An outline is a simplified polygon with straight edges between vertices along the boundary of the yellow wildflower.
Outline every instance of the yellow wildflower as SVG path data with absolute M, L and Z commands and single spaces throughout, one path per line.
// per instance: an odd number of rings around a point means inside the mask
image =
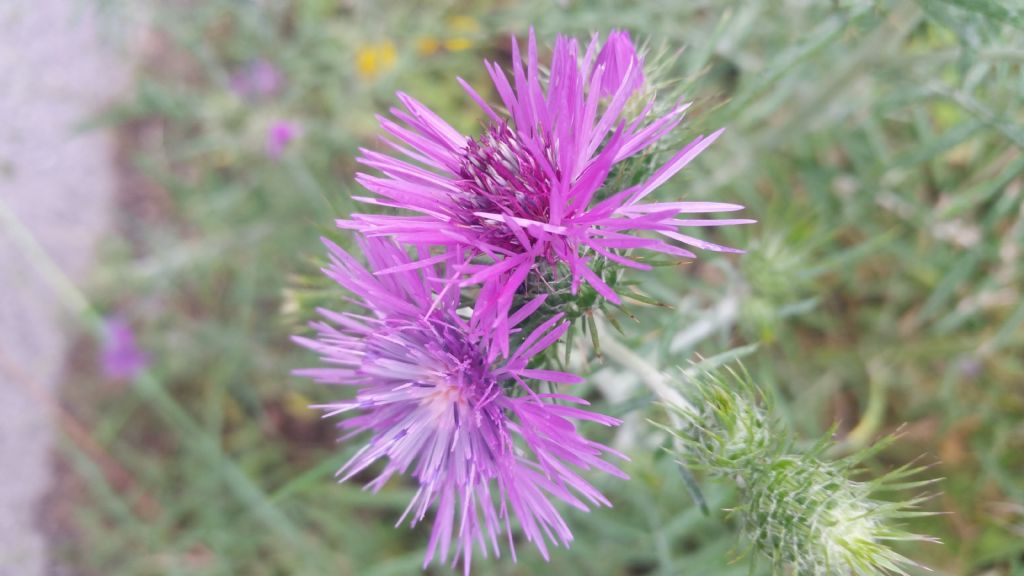
M 359 74 L 365 79 L 372 79 L 380 74 L 391 70 L 394 66 L 397 59 L 397 50 L 391 41 L 386 40 L 381 42 L 363 45 L 356 51 L 356 68 Z
M 478 35 L 481 29 L 480 22 L 471 16 L 463 15 L 457 15 L 448 19 L 448 29 L 455 34 L 444 41 L 444 45 L 445 49 L 451 52 L 465 51 L 473 47 L 474 41 L 474 37 Z
M 429 36 L 418 38 L 417 45 L 417 50 L 419 54 L 426 56 L 432 55 L 438 52 L 441 45 L 437 38 Z
M 464 51 L 472 48 L 473 44 L 472 39 L 465 37 L 455 37 L 445 41 L 444 46 L 448 51 L 453 52 Z

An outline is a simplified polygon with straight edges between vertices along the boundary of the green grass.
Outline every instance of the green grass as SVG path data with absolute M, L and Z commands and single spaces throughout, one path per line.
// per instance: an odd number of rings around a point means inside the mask
M 480 117 L 453 79 L 458 74 L 480 88 L 487 86 L 481 58 L 507 59 L 507 34 L 535 25 L 541 38 L 626 27 L 647 40 L 652 53 L 686 48 L 668 70 L 696 102 L 687 133 L 729 127 L 724 137 L 661 194 L 743 203 L 758 225 L 720 231 L 719 239 L 751 250 L 744 258 L 702 254 L 699 262 L 632 277 L 673 310 L 636 306 L 637 324 L 623 321 L 627 345 L 655 366 L 667 368 L 745 344 L 760 343 L 743 361 L 760 385 L 775 392 L 780 413 L 805 437 L 816 437 L 836 420 L 848 444 L 857 445 L 905 425 L 903 438 L 872 463 L 882 471 L 921 457 L 942 480 L 929 507 L 945 513 L 912 525 L 945 543 L 900 550 L 944 574 L 1024 574 L 1024 263 L 1023 44 L 1020 9 L 995 1 L 854 2 L 599 2 L 381 3 L 314 0 L 254 4 L 213 0 L 185 8 L 152 2 L 160 44 L 147 57 L 134 90 L 106 119 L 118 127 L 134 180 L 121 205 L 120 232 L 107 242 L 105 263 L 86 291 L 98 311 L 124 310 L 138 327 L 153 370 L 129 388 L 109 384 L 82 360 L 65 398 L 94 441 L 126 472 L 123 476 L 75 442 L 65 442 L 72 530 L 61 553 L 86 574 L 411 574 L 419 568 L 427 531 L 391 527 L 409 498 L 410 486 L 395 480 L 377 497 L 330 480 L 354 445 L 335 446 L 332 429 L 304 407 L 330 393 L 288 374 L 314 360 L 288 343 L 318 299 L 319 235 L 332 233 L 332 219 L 351 211 L 355 149 L 374 143 L 375 114 L 389 109 L 396 89 L 414 94 L 464 130 L 474 130 Z M 726 486 L 701 480 L 712 516 L 703 517 L 644 417 L 661 417 L 635 375 L 610 357 L 588 359 L 587 395 L 630 422 L 613 441 L 631 453 L 630 483 L 594 478 L 615 502 L 615 509 L 566 514 L 577 536 L 571 551 L 557 550 L 549 567 L 525 544 L 519 562 L 477 560 L 480 574 L 744 574 L 749 564 L 727 509 L 734 496 Z M 230 93 L 227 77 L 238 65 L 261 56 L 279 65 L 288 81 L 279 97 L 249 105 Z M 280 162 L 263 155 L 263 133 L 279 117 L 300 122 L 304 134 Z M 389 41 L 395 60 L 367 76 L 359 54 Z M 106 1 L 111 20 L 118 18 L 118 3 Z

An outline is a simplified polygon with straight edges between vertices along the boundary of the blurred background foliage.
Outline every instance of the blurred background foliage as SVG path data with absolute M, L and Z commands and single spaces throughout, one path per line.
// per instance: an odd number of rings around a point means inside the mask
M 647 46 L 649 63 L 664 62 L 660 76 L 696 102 L 685 130 L 690 134 L 728 126 L 724 137 L 661 192 L 663 196 L 743 203 L 758 225 L 715 231 L 707 238 L 750 249 L 744 257 L 702 253 L 699 261 L 632 275 L 643 291 L 671 307 L 634 305 L 603 354 L 576 355 L 589 383 L 579 391 L 627 424 L 605 439 L 630 453 L 630 483 L 595 478 L 616 506 L 587 514 L 566 511 L 577 541 L 546 565 L 528 545 L 521 545 L 518 565 L 505 558 L 474 563 L 479 574 L 745 574 L 751 566 L 728 509 L 736 496 L 727 485 L 700 479 L 712 514 L 703 516 L 648 418 L 662 419 L 634 363 L 666 369 L 741 346 L 748 371 L 777 398 L 777 415 L 809 439 L 837 424 L 840 443 L 854 449 L 902 426 L 903 437 L 871 463 L 879 472 L 917 459 L 943 480 L 928 507 L 941 513 L 911 526 L 944 542 L 900 549 L 941 574 L 1024 574 L 1024 208 L 1023 11 L 999 0 L 650 2 L 592 1 L 206 0 L 144 3 L 153 31 L 145 43 L 135 87 L 102 121 L 117 124 L 122 177 L 117 233 L 105 244 L 105 265 L 87 289 L 98 309 L 130 319 L 151 362 L 151 372 L 132 384 L 106 381 L 96 366 L 94 343 L 80 342 L 65 402 L 77 431 L 63 442 L 61 562 L 85 574 L 355 574 L 369 576 L 418 573 L 427 531 L 392 527 L 412 493 L 409 484 L 394 480 L 376 497 L 330 478 L 356 445 L 335 445 L 333 428 L 306 407 L 331 393 L 288 375 L 315 360 L 287 341 L 310 315 L 311 303 L 338 297 L 317 276 L 321 235 L 332 235 L 332 219 L 352 210 L 356 148 L 375 145 L 376 115 L 394 105 L 396 89 L 413 94 L 464 131 L 478 130 L 481 114 L 454 81 L 460 75 L 491 98 L 482 58 L 508 62 L 508 36 L 536 27 L 541 40 L 624 27 Z M 130 7 L 124 0 L 102 0 L 113 33 Z

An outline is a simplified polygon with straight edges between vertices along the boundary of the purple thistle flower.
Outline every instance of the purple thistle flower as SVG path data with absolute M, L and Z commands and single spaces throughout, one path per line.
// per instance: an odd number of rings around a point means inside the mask
M 138 345 L 133 331 L 129 323 L 122 316 L 114 315 L 104 321 L 101 361 L 104 375 L 114 380 L 122 381 L 131 380 L 146 368 L 147 360 L 145 355 Z
M 257 100 L 269 98 L 277 94 L 282 88 L 284 84 L 283 76 L 277 67 L 268 60 L 260 58 L 249 62 L 235 71 L 230 78 L 231 89 L 240 97 L 251 100 Z
M 573 421 L 589 421 L 612 427 L 620 421 L 567 404 L 586 405 L 583 400 L 562 394 L 536 394 L 527 383 L 531 380 L 570 384 L 582 381 L 577 375 L 528 367 L 534 357 L 562 336 L 568 327 L 557 314 L 526 335 L 506 358 L 489 344 L 488 328 L 473 317 L 459 315 L 460 291 L 452 288 L 452 275 L 460 260 L 425 255 L 417 263 L 390 239 L 360 239 L 360 249 L 370 262 L 370 272 L 342 249 L 326 240 L 332 262 L 324 272 L 352 294 L 351 301 L 363 310 L 359 314 L 320 310 L 323 320 L 312 324 L 316 338 L 295 337 L 295 342 L 317 352 L 330 367 L 299 370 L 297 374 L 327 384 L 355 387 L 355 398 L 319 406 L 327 416 L 356 413 L 338 425 L 351 436 L 367 432 L 371 439 L 336 474 L 344 482 L 382 460 L 381 473 L 367 486 L 376 492 L 395 474 L 410 474 L 419 488 L 399 522 L 408 517 L 413 526 L 423 520 L 431 507 L 436 507 L 424 568 L 436 555 L 445 562 L 454 546 L 453 565 L 463 558 L 464 573 L 469 574 L 474 544 L 487 556 L 487 547 L 500 556 L 499 539 L 505 537 L 515 559 L 510 521 L 516 518 L 525 536 L 547 560 L 549 544 L 569 546 L 573 534 L 551 501 L 556 500 L 586 511 L 589 505 L 610 505 L 606 498 L 577 472 L 594 468 L 625 479 L 625 474 L 602 458 L 607 454 L 624 456 L 579 434 Z M 539 308 L 543 295 L 514 312 L 508 320 L 512 331 Z
M 279 159 L 294 139 L 295 140 L 299 135 L 300 131 L 299 127 L 296 123 L 285 120 L 278 120 L 271 124 L 267 131 L 266 148 L 266 152 L 269 157 L 273 159 Z
M 491 317 L 499 340 L 507 336 L 507 318 L 515 292 L 539 262 L 555 273 L 564 265 L 574 294 L 583 281 L 611 302 L 620 303 L 619 297 L 590 267 L 591 260 L 604 258 L 630 268 L 649 269 L 650 265 L 627 257 L 626 252 L 638 248 L 692 259 L 695 254 L 671 241 L 711 251 L 742 252 L 681 233 L 679 228 L 733 225 L 754 222 L 746 219 L 690 219 L 679 215 L 740 210 L 741 205 L 713 202 L 643 202 L 716 140 L 722 131 L 694 138 L 644 181 L 621 189 L 611 189 L 615 166 L 647 150 L 679 125 L 689 104 L 679 104 L 662 117 L 653 117 L 654 99 L 648 99 L 638 113 L 626 115 L 625 106 L 644 86 L 642 63 L 626 33 L 614 31 L 600 51 L 596 35 L 581 56 L 576 40 L 559 35 L 554 46 L 548 81 L 542 83 L 535 36 L 531 30 L 525 68 L 514 38 L 512 82 L 496 64 L 484 62 L 508 115 L 501 115 L 464 81 L 458 80 L 487 116 L 490 125 L 475 139 L 462 134 L 408 94 L 397 94 L 405 109 L 391 109 L 394 119 L 378 118 L 386 134 L 382 141 L 398 154 L 363 150 L 359 161 L 380 174 L 358 173 L 357 180 L 376 196 L 355 198 L 361 202 L 406 210 L 402 215 L 353 214 L 352 220 L 339 220 L 337 225 L 373 236 L 386 235 L 416 247 L 445 246 L 448 259 L 469 256 L 459 281 L 464 285 L 483 284 L 477 314 Z M 654 233 L 640 238 L 629 232 Z

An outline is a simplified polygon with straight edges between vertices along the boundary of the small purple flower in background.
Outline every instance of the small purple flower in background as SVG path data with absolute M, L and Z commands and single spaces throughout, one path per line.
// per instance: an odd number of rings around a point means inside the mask
M 506 338 L 508 317 L 515 293 L 530 273 L 545 265 L 555 275 L 565 266 L 573 294 L 584 281 L 610 302 L 620 303 L 618 295 L 590 267 L 593 259 L 604 258 L 626 267 L 648 270 L 652 266 L 626 256 L 625 252 L 643 249 L 691 259 L 696 255 L 671 241 L 711 251 L 742 252 L 681 233 L 680 228 L 734 225 L 754 222 L 747 219 L 691 219 L 684 215 L 740 210 L 741 205 L 713 202 L 643 202 L 648 196 L 680 171 L 716 140 L 722 131 L 694 138 L 645 180 L 621 189 L 611 189 L 613 170 L 620 163 L 648 149 L 679 125 L 689 104 L 679 104 L 663 117 L 651 117 L 655 101 L 650 97 L 639 112 L 626 115 L 625 106 L 643 85 L 642 64 L 625 32 L 615 32 L 601 49 L 596 35 L 581 55 L 576 39 L 557 37 L 548 74 L 542 76 L 535 36 L 530 32 L 525 67 L 516 40 L 512 40 L 513 68 L 511 81 L 496 64 L 484 62 L 508 115 L 501 115 L 464 82 L 459 80 L 490 121 L 485 131 L 474 138 L 462 135 L 431 110 L 406 94 L 397 94 L 405 109 L 392 108 L 393 119 L 381 118 L 385 144 L 394 150 L 395 156 L 364 149 L 359 161 L 380 174 L 359 173 L 357 182 L 377 196 L 353 198 L 362 202 L 406 210 L 402 215 L 353 214 L 350 220 L 339 220 L 337 225 L 371 236 L 390 236 L 402 243 L 422 248 L 443 246 L 449 259 L 468 257 L 459 280 L 463 285 L 482 284 L 481 292 L 495 295 L 477 306 L 477 314 L 490 314 L 499 340 Z M 635 236 L 629 232 L 648 232 L 649 236 Z
M 609 35 L 598 56 L 595 67 L 604 66 L 605 70 L 601 87 L 602 96 L 613 96 L 619 91 L 620 87 L 631 93 L 638 91 L 644 86 L 643 60 L 638 55 L 635 47 L 631 40 L 628 32 L 619 30 L 612 30 Z
M 959 358 L 956 362 L 956 366 L 959 373 L 965 380 L 976 380 L 984 373 L 984 364 L 981 358 L 977 356 L 968 354 Z
M 288 147 L 300 134 L 300 129 L 297 123 L 285 120 L 279 120 L 272 123 L 267 131 L 266 142 L 266 153 L 271 159 L 280 159 Z
M 103 330 L 103 340 L 101 352 L 101 359 L 104 375 L 111 379 L 120 381 L 131 380 L 147 367 L 147 358 L 138 346 L 134 332 L 128 322 L 122 317 L 118 315 L 112 315 L 105 320 Z
M 320 309 L 323 320 L 312 324 L 316 338 L 295 337 L 296 342 L 318 353 L 329 367 L 301 370 L 296 373 L 325 384 L 354 387 L 355 398 L 319 406 L 327 416 L 354 413 L 338 425 L 351 436 L 368 432 L 370 439 L 336 474 L 344 482 L 383 459 L 382 472 L 367 486 L 376 492 L 395 474 L 410 474 L 419 488 L 399 522 L 408 517 L 413 526 L 424 519 L 429 509 L 436 506 L 424 568 L 437 556 L 444 562 L 453 551 L 453 567 L 460 559 L 468 576 L 474 546 L 499 556 L 503 539 L 515 559 L 511 525 L 514 518 L 525 536 L 547 559 L 549 544 L 569 546 L 573 535 L 551 500 L 586 511 L 589 505 L 610 505 L 604 496 L 577 472 L 594 468 L 625 479 L 625 474 L 604 460 L 605 454 L 626 457 L 579 435 L 574 421 L 589 421 L 612 427 L 620 421 L 579 408 L 585 401 L 561 394 L 537 394 L 528 384 L 529 380 L 571 384 L 582 381 L 577 375 L 528 367 L 534 357 L 560 338 L 569 326 L 557 314 L 530 331 L 506 357 L 489 345 L 488 327 L 457 312 L 461 305 L 459 289 L 450 289 L 453 269 L 462 262 L 421 252 L 417 262 L 390 239 L 359 238 L 359 248 L 370 263 L 369 271 L 338 246 L 326 241 L 332 263 L 323 271 L 349 292 L 362 313 L 341 313 Z M 543 295 L 526 304 L 509 317 L 513 330 L 538 309 L 544 299 Z
M 241 97 L 250 100 L 261 100 L 270 98 L 278 94 L 285 84 L 283 76 L 276 66 L 268 60 L 262 58 L 253 60 L 236 70 L 230 77 L 231 90 Z

